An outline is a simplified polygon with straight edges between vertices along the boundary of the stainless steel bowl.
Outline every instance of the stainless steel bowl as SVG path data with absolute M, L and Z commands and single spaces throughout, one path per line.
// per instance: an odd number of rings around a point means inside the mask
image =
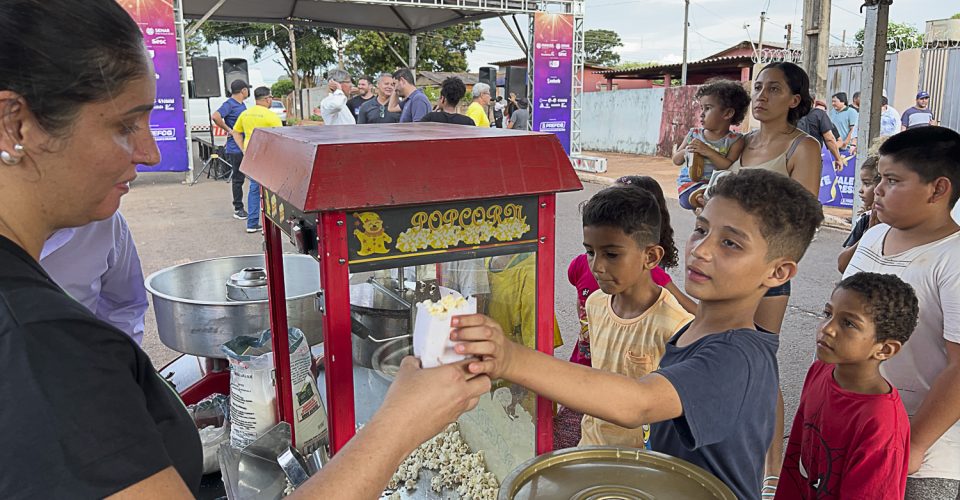
M 160 340 L 168 347 L 177 351 L 204 357 L 223 358 L 220 345 L 241 335 L 257 335 L 269 327 L 268 300 L 240 301 L 228 300 L 226 285 L 233 275 L 246 268 L 266 266 L 263 254 L 217 258 L 193 262 L 167 268 L 152 274 L 145 281 L 146 288 L 152 295 Z M 288 325 L 303 330 L 311 346 L 322 342 L 322 315 L 315 309 L 315 297 L 320 288 L 319 265 L 311 256 L 288 254 L 284 257 L 284 278 L 287 301 Z

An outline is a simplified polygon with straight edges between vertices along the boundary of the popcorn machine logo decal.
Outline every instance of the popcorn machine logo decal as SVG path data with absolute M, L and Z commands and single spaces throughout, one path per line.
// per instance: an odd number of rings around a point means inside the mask
M 526 223 L 522 205 L 509 203 L 504 205 L 459 209 L 451 209 L 444 211 L 436 210 L 429 213 L 425 211 L 415 213 L 411 219 L 411 227 L 397 237 L 396 249 L 405 253 L 410 253 L 428 249 L 439 250 L 455 247 L 463 243 L 469 245 L 480 245 L 495 240 L 499 242 L 509 242 L 519 239 L 532 228 Z
M 358 256 L 367 256 L 375 254 L 385 254 L 390 253 L 385 244 L 393 242 L 392 237 L 384 231 L 384 227 L 383 222 L 378 214 L 373 212 L 353 213 L 353 215 L 359 221 L 355 224 L 362 226 L 362 230 L 359 228 L 354 230 L 354 234 L 360 242 L 361 248 L 358 252 Z
M 534 244 L 538 233 L 538 202 L 536 197 L 514 197 L 497 199 L 468 201 L 407 207 L 370 209 L 349 213 L 351 227 L 347 230 L 349 259 L 352 264 L 362 264 L 365 269 L 375 269 L 389 261 L 425 258 L 430 255 L 459 251 L 476 251 L 485 252 L 495 247 Z

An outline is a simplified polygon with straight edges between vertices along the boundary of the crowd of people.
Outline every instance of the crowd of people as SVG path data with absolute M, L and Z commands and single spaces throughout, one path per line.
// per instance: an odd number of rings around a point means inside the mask
M 956 392 L 960 379 L 960 227 L 951 215 L 960 194 L 960 134 L 938 125 L 929 109 L 929 93 L 919 91 L 916 106 L 900 116 L 883 100 L 881 136 L 874 140 L 860 169 L 862 211 L 838 255 L 838 270 L 844 275 L 825 307 L 817 339 L 816 360 L 809 370 L 784 457 L 776 447 L 782 430 L 782 396 L 763 400 L 777 408 L 769 416 L 778 429 L 766 455 L 762 496 L 780 498 L 859 498 L 960 499 L 960 393 Z M 708 225 L 718 205 L 714 199 L 753 170 L 765 170 L 789 179 L 815 202 L 821 173 L 820 149 L 826 145 L 840 167 L 855 152 L 859 92 L 848 105 L 846 93 L 834 94 L 829 116 L 810 95 L 807 74 L 791 63 L 767 65 L 755 79 L 752 97 L 736 82 L 712 80 L 698 90 L 702 126 L 692 129 L 672 157 L 681 170 L 677 182 L 681 207 L 697 211 L 699 225 Z M 672 338 L 660 351 L 660 374 L 673 383 L 682 407 L 678 437 L 689 450 L 699 447 L 697 413 L 688 411 L 688 404 L 714 408 L 707 397 L 697 401 L 662 368 L 672 351 L 669 344 L 681 345 L 687 333 L 669 327 L 658 330 L 639 325 L 634 338 Z M 751 321 L 757 331 L 779 333 L 795 269 L 779 272 L 780 283 L 766 288 Z M 609 326 L 593 330 L 590 303 L 608 295 L 613 309 L 595 313 L 595 317 L 616 316 L 616 294 L 593 282 L 586 288 L 570 274 L 579 296 L 587 297 L 581 344 L 597 345 L 597 338 L 617 336 Z M 710 303 L 698 292 L 698 283 L 723 283 L 715 274 L 697 270 L 696 230 L 688 243 L 686 292 L 701 302 L 689 329 L 705 314 Z M 755 201 L 752 192 L 766 190 L 757 184 L 733 197 L 740 207 L 760 218 L 762 234 L 770 244 L 776 228 L 788 227 L 790 223 L 764 224 L 762 219 L 777 215 L 775 207 Z M 745 499 L 754 486 L 737 490 L 730 463 L 711 463 L 707 450 L 688 458 L 714 472 Z M 744 135 L 731 129 L 743 119 L 749 105 L 760 128 Z M 705 422 L 744 419 L 743 406 L 737 403 L 738 415 L 701 416 Z M 726 365 L 714 373 L 701 366 L 702 381 L 730 377 Z M 746 230 L 725 244 L 743 254 Z M 792 201 L 794 225 L 805 221 L 798 201 Z M 580 444 L 594 441 L 584 416 Z M 642 225 L 610 224 L 630 236 Z M 707 260 L 712 271 L 726 258 L 720 251 Z M 645 347 L 636 343 L 625 354 L 629 360 Z M 570 360 L 580 363 L 589 350 L 579 349 Z M 653 449 L 670 449 L 669 443 L 648 440 Z M 739 392 L 732 390 L 727 401 L 745 401 Z M 584 208 L 584 241 L 587 246 L 588 212 Z M 596 263 L 591 268 L 599 281 L 602 272 Z M 612 431 L 608 440 L 616 443 L 622 436 Z M 653 242 L 640 238 L 641 249 Z
M 570 262 L 569 275 L 580 304 L 581 335 L 569 362 L 533 350 L 529 325 L 508 324 L 495 312 L 452 318 L 451 335 L 466 362 L 424 370 L 414 358 L 405 359 L 378 412 L 328 464 L 293 493 L 302 498 L 377 498 L 402 459 L 478 402 L 498 379 L 514 382 L 558 403 L 556 446 L 599 444 L 648 448 L 687 460 L 714 474 L 740 498 L 960 499 L 960 227 L 950 215 L 960 196 L 960 135 L 935 123 L 924 91 L 901 119 L 901 130 L 879 142 L 862 167 L 864 212 L 838 256 L 839 281 L 824 304 L 797 413 L 783 452 L 783 412 L 776 355 L 792 282 L 824 216 L 816 196 L 821 166 L 819 140 L 799 127 L 815 106 L 806 73 L 792 63 L 775 63 L 759 72 L 750 92 L 731 82 L 712 82 L 698 91 L 702 125 L 689 132 L 673 158 L 682 169 L 677 188 L 697 220 L 682 249 L 677 245 L 661 187 L 651 177 L 629 176 L 594 195 L 582 208 L 583 255 Z M 138 26 L 114 0 L 90 0 L 78 11 L 69 0 L 13 0 L 0 4 L 0 208 L 0 401 L 0 410 L 0 498 L 192 498 L 199 489 L 202 466 L 200 439 L 194 422 L 139 345 L 146 297 L 121 291 L 143 277 L 126 223 L 117 210 L 139 166 L 157 164 L 160 155 L 148 123 L 157 98 L 154 71 Z M 432 121 L 480 125 L 469 109 L 492 107 L 492 125 L 527 123 L 524 106 L 497 103 L 486 85 L 475 85 L 466 115 L 458 112 L 467 91 L 461 80 L 446 80 L 435 109 L 407 69 L 358 82 L 355 96 L 349 74 L 330 72 L 330 94 L 319 109 L 328 124 Z M 270 109 L 271 91 L 238 82 L 213 118 L 231 133 L 227 155 L 242 155 L 253 129 L 282 125 Z M 841 127 L 829 131 L 838 150 L 855 147 L 846 96 L 833 96 Z M 244 211 L 234 172 L 234 207 L 251 232 L 258 232 L 259 216 Z M 750 110 L 760 127 L 744 135 L 732 129 Z M 664 270 L 683 265 L 682 291 Z M 252 213 L 259 204 L 252 188 L 247 201 Z M 256 107 L 241 105 L 252 89 Z
M 472 100 L 465 112 L 461 113 L 461 104 L 467 93 L 467 88 L 462 79 L 451 75 L 440 84 L 439 97 L 435 105 L 416 84 L 412 70 L 404 68 L 391 73 L 383 73 L 376 77 L 360 76 L 355 90 L 350 73 L 340 69 L 330 70 L 327 75 L 329 93 L 315 110 L 325 125 L 381 124 L 419 122 L 434 122 L 483 127 L 507 128 L 518 130 L 529 130 L 530 113 L 527 100 L 511 93 L 506 105 L 502 96 L 492 99 L 493 89 L 486 83 L 478 82 L 471 88 Z M 248 110 L 244 102 L 250 95 L 251 88 L 244 80 L 234 80 L 231 84 L 231 95 L 211 116 L 213 123 L 227 134 L 223 158 L 231 167 L 232 202 L 234 218 L 246 221 L 246 231 L 251 234 L 261 232 L 259 186 L 251 179 L 248 187 L 247 206 L 248 210 L 244 210 L 243 185 L 246 177 L 240 170 L 246 143 L 255 128 L 283 126 L 282 122 L 270 118 L 260 107 L 269 111 L 274 98 L 268 87 L 254 89 L 255 107 Z M 247 113 L 247 127 L 237 130 L 236 125 L 243 113 Z

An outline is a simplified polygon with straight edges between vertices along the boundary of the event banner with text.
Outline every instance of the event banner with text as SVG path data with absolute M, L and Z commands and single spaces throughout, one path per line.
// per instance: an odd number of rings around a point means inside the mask
M 533 130 L 555 133 L 566 152 L 570 153 L 571 131 L 571 103 L 573 71 L 573 16 L 568 14 L 556 14 L 537 12 L 535 16 L 534 33 L 534 62 L 533 94 L 530 104 L 532 111 Z
M 138 165 L 138 171 L 144 172 L 167 171 L 185 171 L 189 169 L 188 156 L 189 146 L 187 142 L 185 120 L 179 70 L 174 13 L 172 2 L 165 0 L 120 0 L 120 3 L 140 26 L 149 54 L 153 61 L 157 87 L 156 98 L 150 122 L 150 129 L 157 143 L 161 156 L 161 162 L 153 166 Z
M 859 195 L 854 191 L 856 166 L 856 156 L 848 155 L 846 164 L 841 168 L 837 168 L 833 162 L 833 156 L 824 146 L 821 153 L 822 161 L 822 171 L 819 194 L 819 199 L 822 204 L 833 207 L 852 208 L 854 204 L 854 197 Z

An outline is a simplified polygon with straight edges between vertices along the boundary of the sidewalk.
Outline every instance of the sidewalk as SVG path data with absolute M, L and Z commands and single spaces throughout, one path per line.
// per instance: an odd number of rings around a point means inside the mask
M 635 155 L 609 152 L 583 151 L 583 155 L 603 157 L 607 159 L 607 172 L 600 174 L 578 172 L 581 181 L 608 185 L 613 183 L 619 177 L 629 175 L 644 175 L 652 177 L 659 183 L 663 190 L 666 198 L 678 199 L 678 193 L 676 187 L 676 180 L 679 167 L 675 166 L 669 158 L 655 156 Z M 851 227 L 851 210 L 833 207 L 824 207 L 825 226 L 840 230 L 849 231 Z

